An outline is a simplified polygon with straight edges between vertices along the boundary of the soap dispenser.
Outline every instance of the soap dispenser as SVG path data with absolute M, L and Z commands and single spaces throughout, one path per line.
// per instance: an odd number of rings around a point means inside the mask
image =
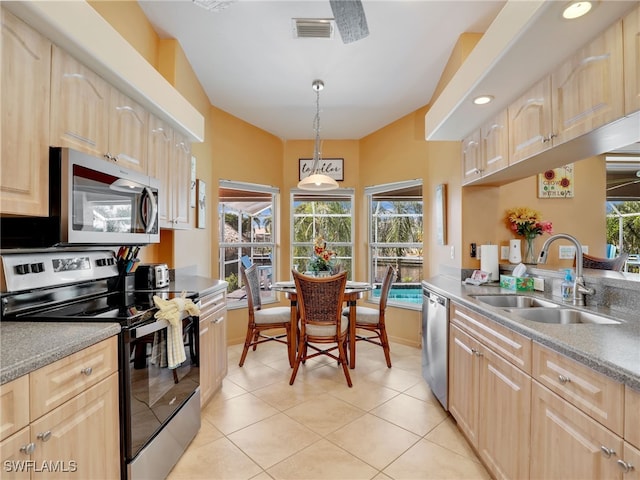
M 573 295 L 573 286 L 572 269 L 565 269 L 565 278 L 561 285 L 561 292 L 562 298 L 564 302 L 568 302 L 572 301 Z

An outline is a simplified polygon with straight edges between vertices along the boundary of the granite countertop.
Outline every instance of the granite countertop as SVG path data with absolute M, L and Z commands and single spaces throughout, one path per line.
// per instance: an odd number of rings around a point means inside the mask
M 0 385 L 5 383 L 74 353 L 120 332 L 121 328 L 118 323 L 98 322 L 39 322 L 17 321 L 0 321 Z M 203 295 L 226 288 L 228 282 L 195 275 L 179 275 L 171 282 L 169 289 L 175 291 L 196 291 Z
M 176 275 L 170 284 L 169 289 L 175 291 L 194 291 L 199 292 L 200 295 L 206 295 L 227 287 L 228 283 L 226 281 L 202 276 L 192 275 Z
M 603 307 L 580 307 L 592 312 L 609 316 L 619 320 L 620 324 L 599 325 L 595 324 L 545 324 L 524 319 L 501 309 L 476 300 L 470 295 L 495 294 L 521 294 L 532 295 L 558 302 L 555 298 L 536 292 L 516 292 L 501 288 L 497 285 L 483 286 L 467 285 L 453 277 L 439 276 L 423 281 L 423 286 L 443 295 L 458 303 L 540 343 L 635 389 L 640 391 L 640 312 L 624 312 Z
M 119 333 L 121 328 L 118 323 L 41 322 L 9 321 L 1 321 L 0 326 L 0 384 L 6 383 L 17 378 L 56 361 Z

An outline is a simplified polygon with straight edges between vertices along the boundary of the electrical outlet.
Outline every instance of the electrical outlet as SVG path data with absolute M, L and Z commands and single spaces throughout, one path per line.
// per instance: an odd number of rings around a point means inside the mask
M 477 254 L 479 253 L 477 249 L 476 243 L 471 243 L 470 246 L 470 256 L 473 258 L 480 255 Z
M 534 277 L 534 290 L 539 291 L 544 291 L 544 279 L 542 278 L 538 278 Z
M 583 253 L 587 254 L 589 253 L 589 249 L 588 245 L 582 245 L 581 248 L 582 246 Z
M 500 259 L 503 260 L 508 260 L 509 256 L 509 247 L 507 246 L 501 246 L 500 249 Z
M 455 248 L 452 244 L 450 251 L 450 258 L 453 259 L 455 258 Z

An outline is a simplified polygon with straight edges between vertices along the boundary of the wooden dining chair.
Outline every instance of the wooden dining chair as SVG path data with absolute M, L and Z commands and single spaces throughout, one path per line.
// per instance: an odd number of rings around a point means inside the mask
M 583 253 L 583 267 L 593 269 L 608 270 L 620 272 L 624 267 L 628 256 L 628 252 L 622 252 L 618 257 L 612 258 L 601 258 L 588 255 Z M 574 268 L 575 266 L 575 257 L 574 259 Z
M 342 314 L 347 271 L 331 276 L 317 278 L 303 275 L 294 270 L 292 272 L 296 287 L 299 317 L 300 321 L 297 353 L 290 381 L 290 386 L 294 383 L 300 364 L 311 358 L 321 355 L 325 355 L 336 360 L 342 367 L 349 387 L 352 387 L 346 356 L 348 331 L 348 320 Z M 336 344 L 329 348 L 323 348 L 318 345 Z M 332 353 L 337 348 L 338 356 Z M 314 352 L 309 354 L 309 348 Z
M 386 361 L 387 366 L 391 369 L 390 349 L 385 322 L 385 313 L 390 289 L 396 276 L 396 272 L 393 266 L 389 265 L 386 270 L 382 285 L 378 308 L 360 306 L 356 306 L 356 318 L 351 320 L 349 308 L 345 308 L 342 313 L 351 321 L 356 321 L 355 329 L 365 330 L 370 333 L 363 335 L 356 335 L 354 344 L 354 349 L 358 341 L 365 341 L 382 347 Z
M 253 264 L 248 268 L 241 268 L 245 288 L 247 293 L 248 311 L 248 322 L 245 342 L 239 364 L 241 368 L 245 361 L 249 348 L 256 350 L 258 344 L 273 341 L 286 344 L 289 363 L 293 368 L 293 360 L 289 355 L 291 343 L 295 341 L 292 337 L 291 318 L 291 310 L 287 307 L 278 307 L 262 308 L 260 289 L 260 279 L 257 265 Z M 275 330 L 284 329 L 286 333 L 268 334 Z

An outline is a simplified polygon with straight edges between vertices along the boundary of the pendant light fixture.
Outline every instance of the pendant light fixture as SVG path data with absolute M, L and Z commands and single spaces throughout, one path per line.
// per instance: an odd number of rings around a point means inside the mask
M 298 188 L 311 191 L 321 191 L 332 190 L 338 188 L 337 182 L 332 178 L 320 172 L 321 165 L 320 164 L 321 155 L 320 148 L 320 116 L 319 93 L 324 87 L 324 82 L 321 80 L 313 80 L 312 87 L 316 94 L 316 114 L 314 120 L 315 138 L 315 142 L 312 167 L 311 174 L 298 182 Z

